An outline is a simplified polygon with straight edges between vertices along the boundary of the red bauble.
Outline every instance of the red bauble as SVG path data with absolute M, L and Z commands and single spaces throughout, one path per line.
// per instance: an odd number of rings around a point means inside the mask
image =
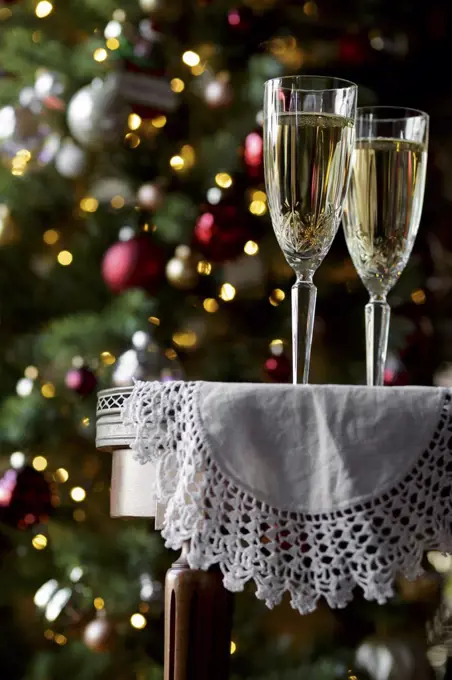
M 223 262 L 234 258 L 243 252 L 244 245 L 251 237 L 249 228 L 244 218 L 235 205 L 221 203 L 217 205 L 211 205 L 198 217 L 194 231 L 195 240 L 194 245 L 196 249 L 200 251 L 209 259 L 215 262 Z
M 65 378 L 65 382 L 67 387 L 81 396 L 87 396 L 93 392 L 97 385 L 97 379 L 94 373 L 86 367 L 82 367 L 80 368 L 74 368 L 68 371 Z
M 162 251 L 149 235 L 143 234 L 124 242 L 120 241 L 111 246 L 105 254 L 102 265 L 102 274 L 105 282 L 113 292 L 119 293 L 131 288 L 141 288 L 153 292 L 164 278 L 165 270 L 165 259 Z
M 255 180 L 263 180 L 263 137 L 262 130 L 258 129 L 249 133 L 245 139 L 243 156 L 247 171 L 249 177 Z
M 278 356 L 272 356 L 267 359 L 264 365 L 265 374 L 274 382 L 283 383 L 289 382 L 291 375 L 291 362 L 284 353 Z
M 7 470 L 0 480 L 0 521 L 11 526 L 22 528 L 46 521 L 52 512 L 53 508 L 51 501 L 51 492 L 49 484 L 41 473 L 28 466 L 18 470 Z

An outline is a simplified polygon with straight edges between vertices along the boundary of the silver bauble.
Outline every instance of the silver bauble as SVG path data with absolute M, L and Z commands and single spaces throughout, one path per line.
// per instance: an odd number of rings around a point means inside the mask
M 91 84 L 84 87 L 74 95 L 69 103 L 67 113 L 67 120 L 70 131 L 75 140 L 85 147 L 94 150 L 98 150 L 107 145 L 117 143 L 121 138 L 125 130 L 127 119 L 130 109 L 122 97 L 119 90 L 116 77 L 112 75 L 105 80 L 95 79 Z
M 13 174 L 19 176 L 30 170 L 45 166 L 56 156 L 60 143 L 60 136 L 52 130 L 43 113 L 37 113 L 24 106 L 8 106 L 0 108 L 0 158 L 5 165 L 12 170 Z
M 75 144 L 73 140 L 67 137 L 63 142 L 55 158 L 55 166 L 61 176 L 71 179 L 81 178 L 86 171 L 88 163 L 88 155 L 86 151 Z
M 183 375 L 181 367 L 174 353 L 170 351 L 167 356 L 152 338 L 150 333 L 146 331 L 137 331 L 132 338 L 132 346 L 119 356 L 113 370 L 112 381 L 114 386 L 121 387 L 133 385 L 135 380 L 148 380 L 169 381 L 182 379 Z

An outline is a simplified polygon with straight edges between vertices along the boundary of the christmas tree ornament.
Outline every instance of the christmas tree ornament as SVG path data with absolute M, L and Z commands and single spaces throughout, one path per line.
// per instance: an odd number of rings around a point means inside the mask
M 234 258 L 243 252 L 244 245 L 252 236 L 245 217 L 239 211 L 235 204 L 222 202 L 217 205 L 209 205 L 197 219 L 194 231 L 194 246 L 205 255 L 207 259 L 217 262 L 223 262 Z
M 142 234 L 127 241 L 120 241 L 111 246 L 105 254 L 102 265 L 102 274 L 105 282 L 113 292 L 119 293 L 131 288 L 142 288 L 151 292 L 155 290 L 162 280 L 165 272 L 165 259 L 161 249 L 148 234 Z
M 22 528 L 46 521 L 53 511 L 52 494 L 49 484 L 42 473 L 30 466 L 26 466 L 19 469 L 11 469 L 6 471 L 0 481 L 0 521 L 10 526 Z
M 9 207 L 5 204 L 0 204 L 0 247 L 11 244 L 18 238 L 19 234 L 18 228 L 11 214 Z
M 199 280 L 199 276 L 197 269 L 198 258 L 194 256 L 191 250 L 188 246 L 182 245 L 177 247 L 173 258 L 169 260 L 166 266 L 166 277 L 173 287 L 183 290 L 189 290 L 195 287 Z
M 278 355 L 274 354 L 265 361 L 264 368 L 265 373 L 271 381 L 279 383 L 286 383 L 290 381 L 292 370 L 291 363 L 286 354 L 283 352 Z
M 248 176 L 255 181 L 263 181 L 263 174 L 264 170 L 263 161 L 263 136 L 262 129 L 258 129 L 249 133 L 245 138 L 243 156 L 247 171 Z
M 96 652 L 107 652 L 111 647 L 115 637 L 115 629 L 108 617 L 104 609 L 96 613 L 96 617 L 87 624 L 83 632 L 83 641 L 88 648 Z
M 67 113 L 67 122 L 72 135 L 77 142 L 89 149 L 98 150 L 107 145 L 117 143 L 121 138 L 125 130 L 130 107 L 126 104 L 116 77 L 113 73 L 104 81 L 97 79 L 77 92 L 69 102 Z
M 55 157 L 55 166 L 60 175 L 69 179 L 77 179 L 83 176 L 87 169 L 88 165 L 88 155 L 86 151 L 79 146 L 70 138 L 66 138 L 62 143 Z
M 68 388 L 83 397 L 92 393 L 95 389 L 97 385 L 97 379 L 94 373 L 86 366 L 82 366 L 77 368 L 73 368 L 68 371 L 65 378 L 65 383 Z
M 142 210 L 155 211 L 162 205 L 164 198 L 164 193 L 157 183 L 147 182 L 140 187 L 137 192 L 137 203 Z
M 118 358 L 114 366 L 112 377 L 113 386 L 121 387 L 133 385 L 135 380 L 152 380 L 167 381 L 183 379 L 183 373 L 174 351 L 165 354 L 153 338 L 151 331 L 137 331 L 132 338 L 132 346 L 125 350 Z
M 8 105 L 0 109 L 0 158 L 4 165 L 16 176 L 23 176 L 27 171 L 35 170 L 48 164 L 55 156 L 60 145 L 60 136 L 52 130 L 43 113 L 36 113 L 31 108 L 19 105 L 15 106 Z
M 62 97 L 65 91 L 65 86 L 62 77 L 59 73 L 49 71 L 46 69 L 39 69 L 36 74 L 34 89 L 35 95 L 39 101 L 41 101 L 47 109 L 64 110 L 65 106 L 65 103 Z

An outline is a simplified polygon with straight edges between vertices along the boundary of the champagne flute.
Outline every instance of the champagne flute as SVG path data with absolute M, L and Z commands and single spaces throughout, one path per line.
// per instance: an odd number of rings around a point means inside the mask
M 357 86 L 350 82 L 336 78 L 316 76 L 291 76 L 268 80 L 265 86 L 264 107 L 264 157 L 266 188 L 272 224 L 278 242 L 286 259 L 296 274 L 296 281 L 292 289 L 292 327 L 293 383 L 308 383 L 313 326 L 317 291 L 313 281 L 313 275 L 329 250 L 340 223 L 349 180 L 354 142 L 354 124 L 356 113 Z
M 370 300 L 365 309 L 367 385 L 383 385 L 390 319 L 390 308 L 386 300 L 387 295 L 401 274 L 410 256 L 418 229 L 422 210 L 426 173 L 429 119 L 427 114 L 418 110 L 395 107 L 364 107 L 357 110 L 355 151 L 349 191 L 346 199 L 343 220 L 346 242 L 355 267 L 370 296 Z

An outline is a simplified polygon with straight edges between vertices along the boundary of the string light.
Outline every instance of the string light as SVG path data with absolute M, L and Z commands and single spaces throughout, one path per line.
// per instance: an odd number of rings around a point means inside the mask
M 135 113 L 131 113 L 128 117 L 128 125 L 129 129 L 134 131 L 135 130 L 139 129 L 142 124 L 142 119 L 139 115 Z
M 146 618 L 140 613 L 139 614 L 138 612 L 133 614 L 130 618 L 130 623 L 133 628 L 138 629 L 140 630 L 145 628 L 147 624 Z
M 38 18 L 44 18 L 50 15 L 53 10 L 53 4 L 47 0 L 40 0 L 36 6 L 35 13 Z
M 265 192 L 261 190 L 253 190 L 251 194 L 251 199 L 254 201 L 262 201 L 266 203 L 267 201 L 267 196 Z
M 21 378 L 17 383 L 16 388 L 17 395 L 21 397 L 26 397 L 30 395 L 33 389 L 33 380 L 26 378 Z
M 46 630 L 44 633 L 44 637 L 48 640 L 52 640 L 54 637 L 54 632 L 50 629 L 46 629 Z
M 316 3 L 311 0 L 310 0 L 303 5 L 303 11 L 307 17 L 313 17 L 317 16 L 318 12 L 318 8 Z
M 48 541 L 46 537 L 42 534 L 38 534 L 32 538 L 32 546 L 37 550 L 42 550 L 46 548 Z
M 183 169 L 185 164 L 185 163 L 182 157 L 178 155 L 176 155 L 170 158 L 170 165 L 174 170 L 178 171 Z
M 204 73 L 206 67 L 204 66 L 206 65 L 198 64 L 191 69 L 191 71 L 194 76 L 199 76 L 203 74 L 201 73 Z
M 108 57 L 108 53 L 106 49 L 102 48 L 98 48 L 93 52 L 93 57 L 95 61 L 100 63 L 105 61 Z
M 166 125 L 167 119 L 165 115 L 159 115 L 151 120 L 152 127 L 159 128 L 157 129 L 162 128 Z
M 30 365 L 31 366 L 27 366 L 24 372 L 25 377 L 29 379 L 34 380 L 38 378 L 39 372 L 37 368 L 37 367 Z
M 203 260 L 201 260 L 197 265 L 197 272 L 202 275 L 207 276 L 211 274 L 212 270 L 212 266 L 210 262 Z
M 15 451 L 17 452 L 12 453 L 10 457 L 10 462 L 11 466 L 15 469 L 19 469 L 23 467 L 26 459 L 24 453 L 19 451 Z
M 81 502 L 85 500 L 86 496 L 86 492 L 82 487 L 76 486 L 78 487 L 73 487 L 70 492 L 70 495 L 73 501 L 77 502 Z
M 117 195 L 111 199 L 111 206 L 115 209 L 119 209 L 123 208 L 125 204 L 125 200 L 123 196 Z
M 421 305 L 425 303 L 426 301 L 426 295 L 423 289 L 416 289 L 418 290 L 414 290 L 411 294 L 411 300 L 417 305 Z
M 173 92 L 177 93 L 181 93 L 185 88 L 185 84 L 183 80 L 179 78 L 173 78 L 170 83 L 171 88 Z
M 172 361 L 176 359 L 177 359 L 177 355 L 176 351 L 172 348 L 169 348 L 165 350 L 165 357 Z
M 237 646 L 235 642 L 233 641 L 231 641 L 230 646 L 230 654 L 232 655 L 236 652 Z
M 105 351 L 100 354 L 100 358 L 103 364 L 107 366 L 113 365 L 116 361 L 116 357 L 111 353 L 109 351 Z
M 218 186 L 225 189 L 231 187 L 231 186 L 233 182 L 232 178 L 229 174 L 225 172 L 220 172 L 222 173 L 217 173 L 216 177 L 215 175 L 215 180 Z
M 93 603 L 96 610 L 100 610 L 104 609 L 105 605 L 104 599 L 100 597 L 96 597 Z
M 182 57 L 182 61 L 189 67 L 193 67 L 197 66 L 200 62 L 200 56 L 195 52 L 190 50 L 183 53 Z
M 41 393 L 44 398 L 49 399 L 54 398 L 56 393 L 56 390 L 54 384 L 50 382 L 45 382 L 41 387 Z
M 219 295 L 221 299 L 225 301 L 226 302 L 232 301 L 235 297 L 236 293 L 236 289 L 235 288 L 232 284 L 228 283 L 224 283 L 221 287 Z
M 53 229 L 48 229 L 50 230 L 45 231 L 43 235 L 43 241 L 48 245 L 54 245 L 59 240 L 60 236 L 59 232 L 58 231 Z
M 116 50 L 120 47 L 120 43 L 118 39 L 116 37 L 112 37 L 107 39 L 106 44 L 107 48 L 112 51 Z
M 81 421 L 82 426 L 86 428 L 89 427 L 90 423 L 90 418 L 87 416 L 85 416 Z
M 69 478 L 69 474 L 67 470 L 64 468 L 61 468 L 57 469 L 54 476 L 57 482 L 63 483 L 67 482 Z
M 285 293 L 283 290 L 279 289 L 274 289 L 271 293 L 269 297 L 269 301 L 272 306 L 278 306 L 285 298 Z
M 244 250 L 245 254 L 250 255 L 248 256 L 253 256 L 257 254 L 259 250 L 259 247 L 257 243 L 251 240 L 245 243 Z
M 249 207 L 249 210 L 253 215 L 260 216 L 264 215 L 267 211 L 267 206 L 265 201 L 261 200 L 254 200 L 250 203 Z
M 161 323 L 159 318 L 154 316 L 150 316 L 148 319 L 149 322 L 157 327 L 161 325 L 159 324 Z
M 98 200 L 93 197 L 87 197 L 83 198 L 80 202 L 80 207 L 84 212 L 95 213 L 98 208 L 99 204 Z
M 118 22 L 123 22 L 125 21 L 127 17 L 126 12 L 122 9 L 116 9 L 113 13 L 113 20 L 114 20 Z
M 65 645 L 67 642 L 67 637 L 62 634 L 58 634 L 55 634 L 54 639 L 55 643 L 61 646 Z
M 68 251 L 67 250 L 63 250 L 58 253 L 57 258 L 58 263 L 63 266 L 68 266 L 72 263 L 73 259 L 73 258 L 72 254 Z
M 137 148 L 140 145 L 141 141 L 140 137 L 136 134 L 131 132 L 125 135 L 125 141 L 131 149 Z
M 198 341 L 197 334 L 191 330 L 187 330 L 174 333 L 172 337 L 173 342 L 178 346 L 185 349 L 191 349 L 195 347 Z
M 196 158 L 194 147 L 188 144 L 184 144 L 181 149 L 181 156 L 184 162 L 184 168 L 190 168 L 194 165 Z
M 203 303 L 203 308 L 209 313 L 214 313 L 218 311 L 219 307 L 218 303 L 217 302 L 214 298 L 206 298 Z
M 43 456 L 39 455 L 34 458 L 32 462 L 32 465 L 35 470 L 40 472 L 45 470 L 47 468 L 48 464 L 48 463 L 47 459 Z

